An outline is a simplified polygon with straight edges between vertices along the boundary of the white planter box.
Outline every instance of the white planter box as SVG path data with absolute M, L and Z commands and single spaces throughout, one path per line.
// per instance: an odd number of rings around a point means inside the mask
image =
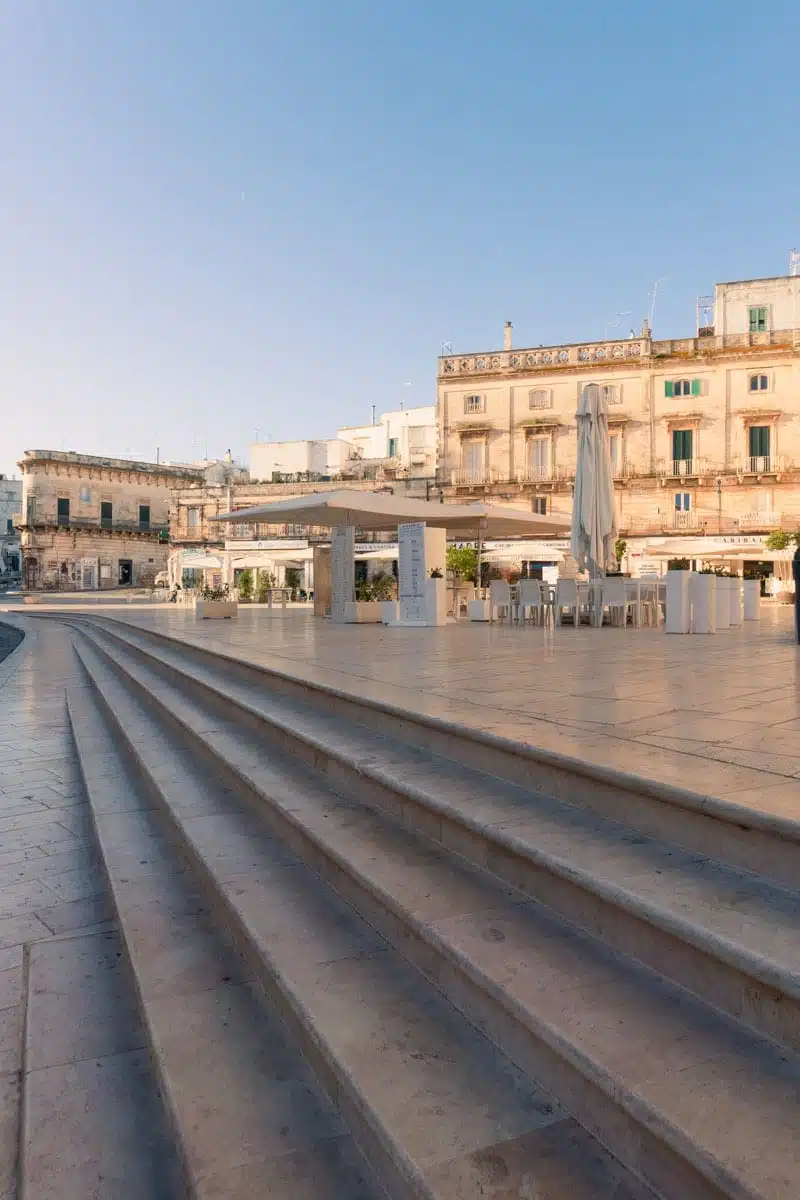
M 760 616 L 760 580 L 744 580 L 743 585 L 743 614 L 744 620 L 758 620 Z
M 716 628 L 722 630 L 730 627 L 730 579 L 723 577 L 717 577 L 716 582 L 715 612 Z
M 690 630 L 690 614 L 689 581 L 693 573 L 689 571 L 668 570 L 666 578 L 666 609 L 665 632 L 672 634 L 688 634 Z
M 732 578 L 728 581 L 729 585 L 729 619 L 731 627 L 736 627 L 741 626 L 743 619 L 742 579 L 737 576 Z
M 426 596 L 427 624 L 431 626 L 440 626 L 446 624 L 447 603 L 447 584 L 445 578 L 430 578 L 425 582 Z
M 357 602 L 346 602 L 343 619 L 345 623 L 380 623 L 382 619 L 382 602 L 371 601 L 367 602 Z
M 693 574 L 689 585 L 692 616 L 691 623 L 691 629 L 693 634 L 709 634 L 715 632 L 715 609 L 716 599 L 719 594 L 719 580 L 713 575 L 698 574 Z M 727 605 L 727 591 L 724 598 Z
M 489 621 L 489 600 L 475 599 L 467 602 L 467 616 L 469 621 Z
M 195 612 L 198 619 L 228 619 L 237 616 L 238 606 L 236 601 L 212 600 L 198 600 L 195 604 Z

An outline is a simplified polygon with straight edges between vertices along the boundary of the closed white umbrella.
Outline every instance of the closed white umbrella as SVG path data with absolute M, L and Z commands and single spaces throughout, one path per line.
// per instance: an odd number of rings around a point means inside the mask
M 581 568 L 587 570 L 592 578 L 605 573 L 608 567 L 616 563 L 614 546 L 617 533 L 613 489 L 613 473 L 609 445 L 607 404 L 598 385 L 589 383 L 583 390 L 576 415 L 578 430 L 578 449 L 571 531 L 571 552 Z

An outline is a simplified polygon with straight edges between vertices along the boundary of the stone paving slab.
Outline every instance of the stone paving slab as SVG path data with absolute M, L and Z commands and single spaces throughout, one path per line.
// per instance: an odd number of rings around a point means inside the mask
M 380 626 L 340 626 L 314 617 L 307 609 L 268 610 L 240 608 L 236 621 L 199 621 L 189 608 L 151 605 L 90 612 L 174 636 L 204 647 L 415 711 L 718 797 L 745 797 L 756 806 L 770 805 L 772 793 L 781 812 L 800 813 L 800 648 L 793 642 L 792 612 L 788 607 L 763 605 L 761 619 L 709 637 L 667 635 L 660 629 L 525 628 L 461 623 L 434 629 L 390 629 Z

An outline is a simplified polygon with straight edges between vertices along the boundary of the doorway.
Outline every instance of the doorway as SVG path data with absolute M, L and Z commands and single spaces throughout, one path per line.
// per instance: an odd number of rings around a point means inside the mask
M 132 560 L 119 560 L 118 565 L 119 570 L 118 579 L 119 586 L 130 586 L 132 583 Z

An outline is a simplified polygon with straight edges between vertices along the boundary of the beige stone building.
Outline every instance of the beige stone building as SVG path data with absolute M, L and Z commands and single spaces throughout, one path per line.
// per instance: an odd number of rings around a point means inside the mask
M 23 479 L 22 508 L 15 522 L 21 534 L 23 586 L 27 588 L 92 589 L 152 585 L 157 573 L 165 569 L 168 555 L 170 489 L 203 477 L 191 468 L 46 450 L 28 450 L 19 464 Z
M 718 284 L 714 296 L 699 306 L 694 337 L 653 341 L 646 324 L 641 335 L 624 339 L 515 349 L 508 324 L 502 350 L 448 355 L 439 358 L 437 405 L 439 480 L 447 499 L 492 496 L 546 512 L 570 514 L 577 445 L 575 413 L 582 387 L 591 382 L 603 387 L 609 406 L 619 528 L 642 551 L 670 536 L 749 535 L 800 528 L 800 276 Z

